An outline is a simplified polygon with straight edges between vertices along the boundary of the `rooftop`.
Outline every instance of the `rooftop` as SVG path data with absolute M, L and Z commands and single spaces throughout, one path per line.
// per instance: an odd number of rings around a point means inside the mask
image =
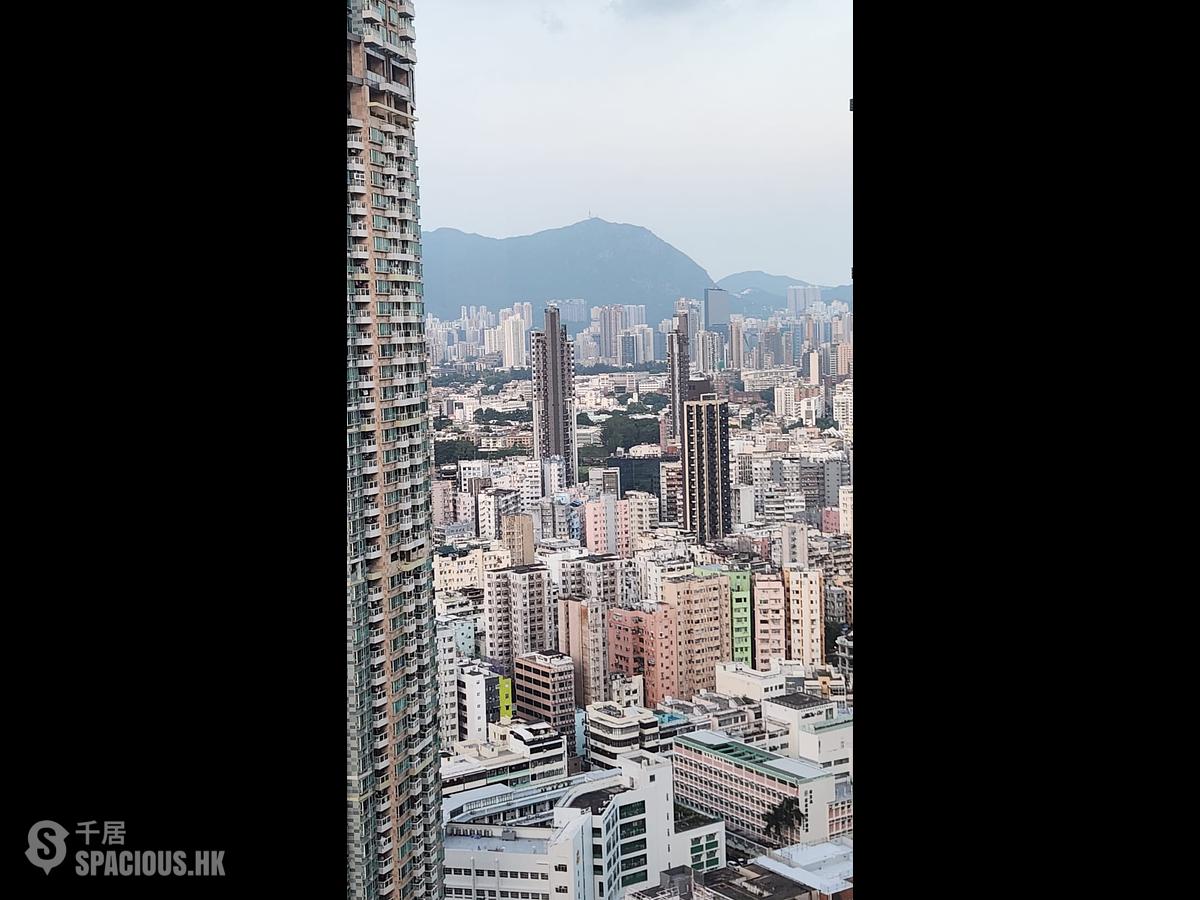
M 474 836 L 451 834 L 445 834 L 444 845 L 446 850 L 487 851 L 497 851 L 513 853 L 543 854 L 548 851 L 549 841 L 545 839 L 492 836 Z
M 796 709 L 803 709 L 832 703 L 829 699 L 801 691 L 769 699 L 768 702 Z
M 590 809 L 593 814 L 600 814 L 605 810 L 613 798 L 621 793 L 623 789 L 613 788 L 604 788 L 597 790 L 589 791 L 576 796 L 568 803 L 569 807 L 581 809 Z
M 701 730 L 676 737 L 677 745 L 692 746 L 719 754 L 726 759 L 752 767 L 775 777 L 783 777 L 790 781 L 804 781 L 822 777 L 833 777 L 831 772 L 810 761 L 785 757 L 756 748 L 721 733 L 708 730 Z

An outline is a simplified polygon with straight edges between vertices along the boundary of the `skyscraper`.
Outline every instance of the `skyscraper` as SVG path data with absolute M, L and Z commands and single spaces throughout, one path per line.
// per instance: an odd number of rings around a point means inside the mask
M 730 312 L 729 293 L 723 289 L 719 288 L 709 288 L 705 290 L 704 307 L 704 329 L 719 334 L 726 338 L 729 334 Z
M 577 465 L 578 461 L 574 388 L 574 362 L 573 343 L 567 339 L 566 329 L 560 322 L 558 307 L 548 306 L 545 311 L 545 328 L 532 333 L 534 454 L 538 460 L 559 455 L 565 463 L 565 486 L 570 487 L 577 483 Z
M 420 239 L 413 100 L 413 8 L 410 0 L 379 0 L 370 4 L 350 3 L 347 15 L 347 226 L 347 900 L 393 897 L 434 900 L 442 897 L 439 755 L 439 688 L 436 677 L 436 632 L 431 570 L 430 497 L 431 447 L 427 412 L 428 378 L 421 281 Z
M 731 369 L 739 370 L 743 368 L 744 362 L 744 323 L 743 318 L 739 316 L 731 320 L 730 327 L 730 338 L 728 360 L 728 364 Z
M 685 402 L 685 438 L 682 445 L 682 461 L 685 500 L 684 504 L 685 528 L 695 533 L 700 544 L 725 536 L 732 529 L 729 448 L 728 404 L 717 399 L 716 394 L 703 394 L 699 400 Z
M 668 372 L 670 397 L 668 411 L 668 437 L 676 445 L 681 445 L 683 438 L 684 404 L 686 400 L 687 386 L 690 376 L 688 316 L 687 311 L 679 311 L 675 317 L 674 329 L 667 337 Z
M 526 364 L 525 337 L 525 329 L 522 317 L 518 316 L 512 316 L 506 320 L 500 328 L 503 339 L 502 347 L 504 366 L 510 368 L 523 368 Z
M 600 327 L 600 356 L 610 363 L 619 365 L 620 343 L 620 336 L 625 326 L 625 307 L 613 305 L 600 307 L 598 319 Z

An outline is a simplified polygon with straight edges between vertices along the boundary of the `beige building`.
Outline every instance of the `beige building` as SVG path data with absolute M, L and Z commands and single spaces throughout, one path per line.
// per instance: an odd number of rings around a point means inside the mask
M 730 646 L 727 624 L 730 589 L 728 575 L 710 574 L 668 579 L 663 585 L 663 601 L 646 617 L 644 678 L 647 707 L 656 707 L 665 697 L 690 697 L 705 689 L 715 688 L 715 668 Z
M 485 573 L 513 565 L 509 549 L 500 543 L 486 543 L 486 545 L 469 548 L 442 548 L 434 556 L 433 574 L 435 590 L 439 595 L 462 591 L 483 586 Z
M 552 600 L 549 572 L 544 566 L 515 566 L 484 573 L 484 614 L 487 658 L 511 670 L 515 657 L 532 652 L 552 650 L 557 632 L 557 610 Z
M 502 542 L 509 552 L 512 565 L 528 565 L 534 563 L 534 540 L 533 519 L 531 515 L 503 515 L 501 521 Z
M 799 661 L 807 666 L 818 667 L 824 663 L 824 615 L 823 578 L 821 569 L 804 569 L 797 567 L 788 567 L 783 570 L 783 577 L 788 635 L 787 658 Z

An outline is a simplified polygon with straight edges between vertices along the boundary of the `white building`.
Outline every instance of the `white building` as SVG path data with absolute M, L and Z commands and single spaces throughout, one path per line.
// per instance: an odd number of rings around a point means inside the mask
M 659 721 L 652 711 L 638 706 L 619 706 L 610 702 L 589 704 L 585 711 L 586 746 L 589 762 L 594 766 L 616 768 L 618 758 L 624 754 L 639 749 L 654 753 L 659 752 Z
M 839 526 L 842 532 L 848 535 L 851 540 L 851 547 L 853 547 L 853 485 L 841 485 L 839 489 Z
M 816 667 L 806 666 L 801 660 L 773 660 L 770 669 L 758 670 L 742 662 L 723 662 L 718 664 L 715 671 L 716 692 L 732 696 L 742 696 L 759 701 L 777 698 L 798 691 L 804 691 L 822 696 L 837 703 L 844 698 L 844 680 L 827 666 Z M 832 683 L 842 684 L 843 690 L 828 687 Z
M 492 900 L 489 890 L 525 900 L 622 900 L 627 892 L 656 882 L 661 871 L 681 865 L 712 869 L 723 868 L 726 862 L 724 822 L 691 813 L 677 824 L 672 763 L 661 755 L 637 751 L 618 758 L 618 769 L 596 771 L 520 790 L 497 786 L 447 797 L 442 806 L 446 826 L 444 874 L 447 900 L 479 900 L 481 887 L 487 900 Z M 518 818 L 521 825 L 508 824 Z
M 853 432 L 853 379 L 847 379 L 836 386 L 833 398 L 833 417 L 839 429 L 848 433 L 852 438 Z
M 567 773 L 567 749 L 564 737 L 545 723 L 514 723 L 509 720 L 489 724 L 486 740 L 457 741 L 453 746 L 453 755 L 442 760 L 440 770 L 443 797 L 489 785 L 501 784 L 516 787 L 564 778 Z

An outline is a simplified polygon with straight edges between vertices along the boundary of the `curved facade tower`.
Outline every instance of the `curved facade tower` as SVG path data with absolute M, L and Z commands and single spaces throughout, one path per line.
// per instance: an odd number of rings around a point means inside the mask
M 442 850 L 440 814 L 438 693 L 431 563 L 429 379 L 422 293 L 415 120 L 413 4 L 407 0 L 347 0 L 347 419 L 347 898 L 354 899 L 440 900 Z

